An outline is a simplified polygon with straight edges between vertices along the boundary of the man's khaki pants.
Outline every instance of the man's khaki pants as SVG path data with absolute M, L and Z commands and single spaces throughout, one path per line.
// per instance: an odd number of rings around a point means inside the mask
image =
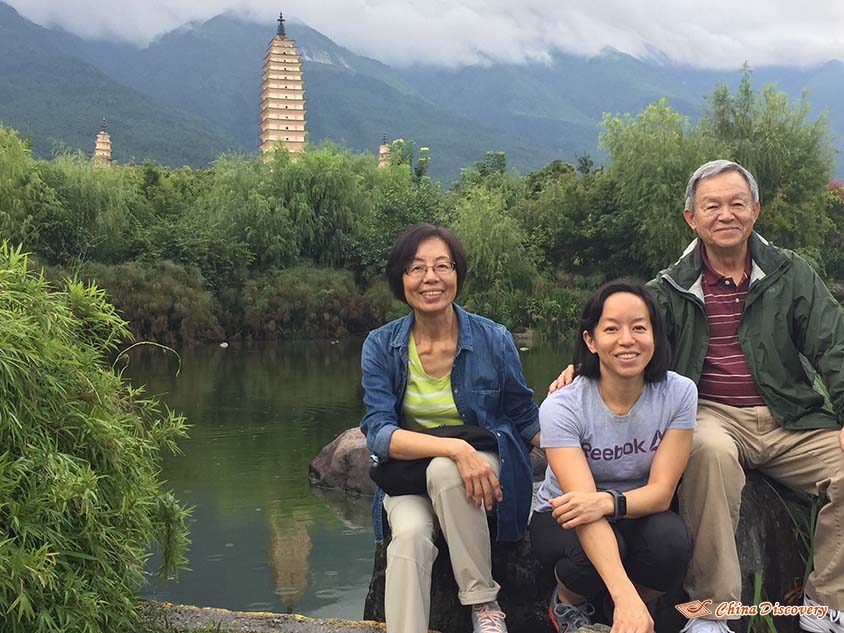
M 786 431 L 772 418 L 767 407 L 739 408 L 700 400 L 691 456 L 679 490 L 680 509 L 694 540 L 692 562 L 684 585 L 692 600 L 713 599 L 713 612 L 720 602 L 741 599 L 741 577 L 735 537 L 739 516 L 741 493 L 745 483 L 744 468 L 753 468 L 793 489 L 814 495 L 826 494 L 830 501 L 819 512 L 814 543 L 814 569 L 805 588 L 806 595 L 818 602 L 838 610 L 844 609 L 844 489 L 844 455 L 839 447 L 839 433 L 836 429 Z
M 492 577 L 490 536 L 486 512 L 466 499 L 466 490 L 455 463 L 449 458 L 435 457 L 427 468 L 428 497 L 419 495 L 385 496 L 384 504 L 392 535 L 387 550 L 385 598 L 385 614 L 388 633 L 424 633 L 428 631 L 430 607 L 431 572 L 438 550 L 434 543 L 438 529 L 442 530 L 449 552 L 454 575 L 459 589 L 458 598 L 463 605 L 478 604 L 495 600 L 500 587 Z M 482 452 L 482 456 L 489 462 L 498 477 L 500 467 L 497 454 Z

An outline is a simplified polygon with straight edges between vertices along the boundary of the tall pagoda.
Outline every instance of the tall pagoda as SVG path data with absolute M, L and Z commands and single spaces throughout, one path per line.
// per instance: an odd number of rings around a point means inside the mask
M 107 126 L 105 118 L 103 118 L 100 131 L 97 135 L 95 143 L 94 160 L 98 165 L 106 166 L 110 165 L 112 161 L 111 152 L 111 144 L 110 135 L 107 130 Z
M 302 152 L 305 146 L 306 132 L 306 115 L 303 83 L 300 58 L 294 42 L 286 37 L 283 15 L 280 13 L 278 21 L 279 25 L 277 35 L 270 41 L 265 58 L 262 87 L 261 138 L 260 151 L 266 155 L 280 142 L 292 153 Z

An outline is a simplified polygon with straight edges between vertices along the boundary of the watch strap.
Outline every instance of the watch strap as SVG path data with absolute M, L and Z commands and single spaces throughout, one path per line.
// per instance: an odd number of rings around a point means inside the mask
M 626 498 L 623 492 L 615 489 L 607 489 L 602 492 L 606 492 L 612 495 L 614 511 L 612 516 L 607 518 L 610 522 L 614 522 L 625 517 L 627 513 L 627 509 Z

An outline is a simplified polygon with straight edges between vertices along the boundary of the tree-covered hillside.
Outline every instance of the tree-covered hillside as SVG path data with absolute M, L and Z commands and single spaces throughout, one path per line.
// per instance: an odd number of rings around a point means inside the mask
M 37 155 L 48 157 L 63 146 L 91 153 L 102 118 L 107 117 L 114 140 L 113 155 L 120 162 L 141 161 L 150 156 L 164 164 L 202 166 L 236 144 L 188 113 L 160 105 L 138 92 L 114 81 L 93 66 L 67 53 L 50 31 L 26 21 L 7 5 L 0 3 L 0 123 L 17 129 L 30 140 Z
M 550 147 L 542 147 L 520 135 L 509 135 L 495 125 L 486 126 L 455 111 L 436 105 L 410 87 L 395 70 L 342 48 L 314 30 L 298 23 L 287 27 L 288 36 L 295 40 L 303 59 L 310 143 L 318 144 L 327 140 L 346 143 L 352 150 L 375 152 L 383 135 L 417 139 L 437 157 L 430 170 L 435 178 L 449 182 L 458 177 L 460 168 L 482 157 L 487 150 L 507 151 L 513 165 L 526 170 L 536 168 L 558 156 Z M 157 102 L 202 118 L 211 129 L 219 129 L 238 141 L 239 148 L 249 153 L 257 150 L 260 115 L 260 88 L 263 59 L 268 41 L 275 35 L 275 25 L 247 23 L 229 16 L 219 16 L 208 21 L 169 33 L 143 50 L 84 42 L 67 34 L 68 50 L 104 70 L 111 78 L 144 93 Z M 594 139 L 594 124 L 587 132 Z

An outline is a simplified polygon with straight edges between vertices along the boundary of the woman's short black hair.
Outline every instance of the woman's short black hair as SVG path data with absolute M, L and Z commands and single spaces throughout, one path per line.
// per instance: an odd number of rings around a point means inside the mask
M 406 268 L 414 258 L 421 242 L 429 238 L 435 237 L 443 240 L 449 248 L 452 259 L 455 263 L 457 278 L 457 294 L 461 292 L 468 270 L 467 261 L 463 247 L 454 233 L 447 228 L 426 223 L 421 223 L 410 227 L 400 234 L 393 245 L 388 256 L 386 274 L 390 288 L 395 297 L 403 302 L 407 303 L 404 291 L 403 277 Z
M 595 328 L 602 315 L 604 304 L 608 297 L 619 292 L 629 293 L 640 297 L 647 306 L 654 340 L 654 355 L 644 371 L 645 382 L 658 382 L 664 379 L 671 363 L 671 351 L 663 315 L 651 293 L 641 282 L 629 279 L 617 279 L 604 284 L 588 300 L 582 314 L 577 336 L 574 343 L 573 362 L 578 374 L 593 379 L 600 378 L 600 365 L 598 356 L 590 351 L 583 339 L 583 331 L 587 332 L 593 338 Z

